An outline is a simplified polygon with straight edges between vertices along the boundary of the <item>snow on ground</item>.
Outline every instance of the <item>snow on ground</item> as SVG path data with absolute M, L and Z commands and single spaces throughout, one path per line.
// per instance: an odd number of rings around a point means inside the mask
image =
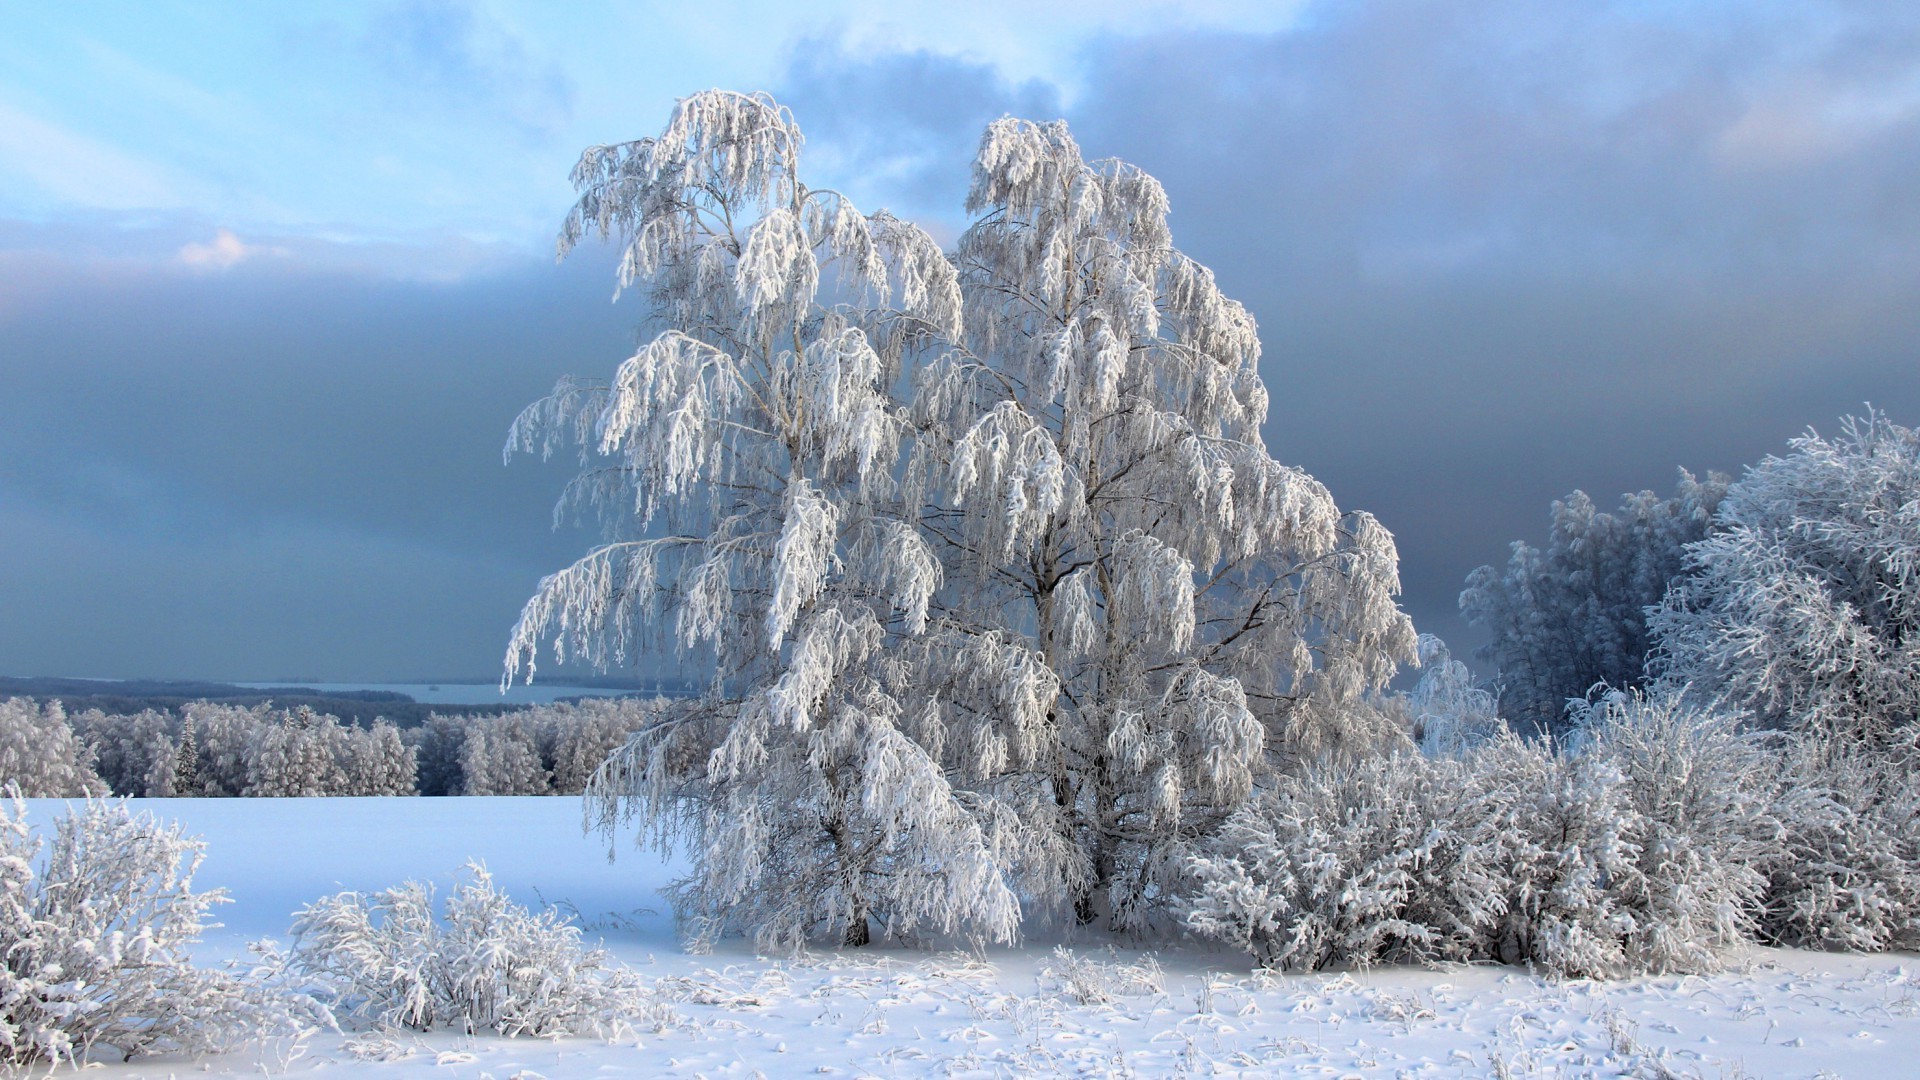
M 763 960 L 738 943 L 703 957 L 681 952 L 659 889 L 673 869 L 624 845 L 611 864 L 602 838 L 582 836 L 578 799 L 454 798 L 440 799 L 134 800 L 136 806 L 184 823 L 209 844 L 197 885 L 226 887 L 233 900 L 198 954 L 208 963 L 243 955 L 246 941 L 284 934 L 293 909 L 339 889 L 377 890 L 414 877 L 450 882 L 468 858 L 484 860 L 502 887 L 527 905 L 557 904 L 576 912 L 613 953 L 652 978 L 678 1019 L 615 1042 L 321 1033 L 299 1047 L 262 1047 L 203 1062 L 151 1059 L 92 1072 L 107 1078 L 259 1074 L 461 1078 L 648 1076 L 1361 1076 L 1490 1076 L 1907 1077 L 1920 1075 L 1920 966 L 1912 955 L 1846 956 L 1754 948 L 1720 975 L 1556 984 L 1507 967 L 1393 968 L 1333 974 L 1272 976 L 1227 953 L 1180 949 L 1151 954 L 1086 940 L 972 954 L 878 949 Z M 43 825 L 62 808 L 57 800 L 33 800 L 28 818 Z

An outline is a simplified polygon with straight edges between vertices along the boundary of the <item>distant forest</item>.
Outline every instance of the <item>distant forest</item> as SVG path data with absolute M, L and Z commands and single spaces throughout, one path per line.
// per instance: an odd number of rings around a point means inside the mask
M 332 715 L 349 724 L 366 727 L 382 717 L 401 729 L 424 725 L 430 716 L 494 716 L 525 709 L 525 704 L 495 703 L 481 704 L 423 703 L 404 693 L 378 690 L 328 691 L 296 685 L 261 688 L 214 682 L 161 680 L 132 680 L 118 681 L 46 677 L 0 677 L 0 699 L 19 697 L 60 701 L 70 714 L 94 708 L 106 714 L 131 714 L 150 709 L 180 715 L 181 707 L 191 702 L 204 701 L 248 707 L 269 703 L 279 709 L 294 710 L 304 706 L 317 714 Z M 685 691 L 679 680 L 640 681 L 601 676 L 570 680 L 570 684 L 593 688 L 674 695 Z

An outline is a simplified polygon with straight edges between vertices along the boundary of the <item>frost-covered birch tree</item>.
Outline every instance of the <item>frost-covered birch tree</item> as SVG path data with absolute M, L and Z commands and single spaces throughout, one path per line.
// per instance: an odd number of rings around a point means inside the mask
M 598 516 L 607 538 L 582 560 L 542 581 L 510 639 L 506 676 L 530 675 L 542 641 L 560 657 L 618 666 L 646 647 L 710 669 L 705 693 L 646 726 L 602 767 L 589 792 L 606 824 L 638 813 L 658 840 L 689 847 L 694 869 L 676 895 L 684 914 L 711 929 L 752 928 L 765 944 L 827 935 L 859 945 L 876 921 L 885 934 L 925 928 L 1009 939 L 1018 927 L 1019 902 L 1006 881 L 1006 835 L 972 795 L 953 786 L 939 754 L 944 734 L 924 704 L 926 680 L 898 643 L 924 633 L 942 569 L 898 487 L 910 417 L 894 393 L 913 354 L 959 336 L 961 301 L 954 268 L 927 233 L 884 212 L 864 215 L 838 193 L 801 182 L 802 136 L 791 115 L 766 96 L 711 91 L 683 99 L 658 137 L 586 150 L 573 175 L 580 197 L 559 238 L 562 255 L 591 233 L 622 243 L 619 283 L 645 291 L 653 334 L 606 382 L 564 379 L 512 425 L 508 454 L 579 446 L 582 468 L 557 510 Z
M 1071 859 L 1053 875 L 1071 883 L 1081 919 L 1106 906 L 1116 927 L 1141 928 L 1178 878 L 1186 845 L 1245 800 L 1266 771 L 1370 746 L 1397 734 L 1370 699 L 1414 653 L 1415 633 L 1397 604 L 1397 557 L 1390 533 L 1366 513 L 1342 513 L 1322 483 L 1270 456 L 1259 433 L 1268 403 L 1254 318 L 1220 290 L 1211 271 L 1171 246 L 1166 192 L 1150 175 L 1119 160 L 1086 162 L 1064 124 L 1008 119 L 991 124 L 981 142 L 967 207 L 980 216 L 960 241 L 957 258 L 965 301 L 965 346 L 934 357 L 917 372 L 908 491 L 947 566 L 935 627 L 992 648 L 946 646 L 947 686 L 936 704 L 954 725 L 992 742 L 1001 767 L 994 788 L 1038 823 L 1050 808 Z

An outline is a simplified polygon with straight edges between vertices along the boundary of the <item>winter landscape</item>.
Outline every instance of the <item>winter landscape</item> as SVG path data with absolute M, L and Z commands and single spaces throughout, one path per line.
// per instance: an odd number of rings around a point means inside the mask
M 444 655 L 388 630 L 437 575 L 492 574 L 480 540 L 367 555 L 408 572 L 367 621 L 239 603 L 234 627 L 97 609 L 98 633 L 0 636 L 15 651 L 92 668 L 5 680 L 0 715 L 0 1063 L 20 1073 L 474 1076 L 1910 1076 L 1920 1035 L 1920 449 L 1910 337 L 1822 377 L 1875 398 L 1762 439 L 1763 451 L 1612 499 L 1575 489 L 1533 507 L 1546 539 L 1499 542 L 1443 584 L 1445 621 L 1402 573 L 1413 533 L 1280 453 L 1297 388 L 1264 352 L 1273 333 L 1185 243 L 1173 190 L 1139 164 L 1085 147 L 1069 121 L 1104 109 L 992 80 L 955 160 L 866 148 L 863 105 L 829 95 L 817 152 L 800 109 L 772 93 L 715 89 L 665 99 L 640 138 L 580 150 L 552 271 L 588 264 L 631 325 L 617 351 L 529 360 L 552 388 L 499 421 L 507 470 L 552 499 L 553 557 L 494 640 L 505 644 L 497 700 L 395 677 L 392 658 Z M 1833 175 L 1879 177 L 1865 151 L 1918 131 L 1920 52 L 1859 44 L 1913 18 L 1879 10 L 1818 18 L 1819 64 L 1783 51 L 1755 85 L 1778 87 L 1712 143 L 1737 232 L 1768 226 L 1776 280 L 1723 301 L 1742 312 L 1838 252 L 1806 217 L 1846 207 L 1779 184 L 1818 157 Z M 279 499 L 280 474 L 233 464 L 216 547 L 133 481 L 114 498 L 186 581 L 216 552 L 227 594 L 262 597 L 342 545 L 324 529 L 254 583 L 243 565 L 287 538 L 235 523 Z M 484 5 L 436 4 L 387 11 L 356 48 L 479 91 L 528 63 L 513 20 Z M 1329 42 L 1427 53 L 1396 15 L 1307 7 L 1268 37 L 1288 78 Z M 27 493 L 26 541 L 72 525 L 63 482 L 99 494 L 119 464 L 70 465 L 66 450 L 0 480 Z M 222 650 L 337 670 L 351 657 L 386 680 L 205 681 Z M 1467 248 L 1411 244 L 1369 277 L 1466 268 L 1508 242 L 1493 225 Z M 197 274 L 305 255 L 221 234 L 178 255 Z M 434 518 L 426 465 L 402 459 L 398 487 L 365 486 L 388 518 Z M 859 73 L 846 37 L 790 44 L 788 80 Z M 162 656 L 198 657 L 197 682 L 81 680 Z M 1722 71 L 1716 23 L 1646 55 Z M 246 450 L 297 478 L 327 465 L 280 437 Z M 1642 441 L 1599 418 L 1535 455 Z M 1826 324 L 1843 354 L 1881 310 L 1864 293 Z M 864 204 L 867 193 L 956 193 L 922 219 Z M 1609 12 L 1596 28 L 1638 57 L 1651 24 Z M 1874 272 L 1891 281 L 1919 248 L 1895 228 Z M 447 439 L 471 420 L 458 375 L 442 384 Z M 245 639 L 299 624 L 317 660 Z M 939 54 L 922 49 L 899 78 L 939 94 Z M 59 138 L 0 98 L 0 120 L 59 151 Z M 1691 115 L 1663 89 L 1626 127 Z M 1334 419 L 1341 442 L 1394 441 L 1359 415 Z M 1817 87 L 1852 60 L 1869 72 L 1829 101 Z M 1599 263 L 1623 257 L 1618 223 L 1598 229 Z M 889 181 L 874 161 L 961 178 Z M 25 287 L 0 321 L 53 308 Z M 1903 221 L 1911 199 L 1885 194 L 1870 218 Z M 1770 43 L 1804 27 L 1761 20 L 1745 29 Z M 1616 168 L 1645 153 L 1629 138 L 1607 144 Z M 11 561 L 57 583 L 65 560 Z M 1733 396 L 1707 391 L 1701 416 L 1729 411 Z M 1832 107 L 1780 120 L 1803 97 Z

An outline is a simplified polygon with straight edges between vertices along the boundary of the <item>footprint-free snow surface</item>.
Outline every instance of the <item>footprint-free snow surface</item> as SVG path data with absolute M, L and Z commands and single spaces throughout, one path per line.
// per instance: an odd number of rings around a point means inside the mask
M 660 890 L 674 869 L 624 841 L 611 863 L 604 838 L 582 835 L 580 801 L 566 798 L 134 800 L 134 807 L 182 822 L 208 844 L 197 887 L 224 887 L 232 898 L 197 955 L 208 964 L 243 955 L 248 940 L 285 936 L 292 910 L 339 889 L 374 891 L 414 878 L 448 886 L 468 860 L 484 861 L 501 887 L 528 906 L 559 905 L 652 983 L 674 1018 L 614 1041 L 477 1038 L 451 1033 L 320 1032 L 296 1046 L 263 1046 L 205 1061 L 153 1058 L 90 1071 L 106 1078 L 261 1074 L 460 1078 L 648 1076 L 1385 1076 L 1912 1077 L 1920 1074 L 1920 966 L 1913 955 L 1852 956 L 1755 949 L 1730 957 L 1727 972 L 1709 977 L 1650 977 L 1615 983 L 1555 983 L 1509 967 L 1387 968 L 1324 974 L 1262 974 L 1231 953 L 1179 948 L 1150 953 L 1089 937 L 972 953 L 881 948 L 762 959 L 736 941 L 707 956 L 682 952 Z M 33 800 L 28 818 L 42 829 L 65 807 L 57 800 Z

